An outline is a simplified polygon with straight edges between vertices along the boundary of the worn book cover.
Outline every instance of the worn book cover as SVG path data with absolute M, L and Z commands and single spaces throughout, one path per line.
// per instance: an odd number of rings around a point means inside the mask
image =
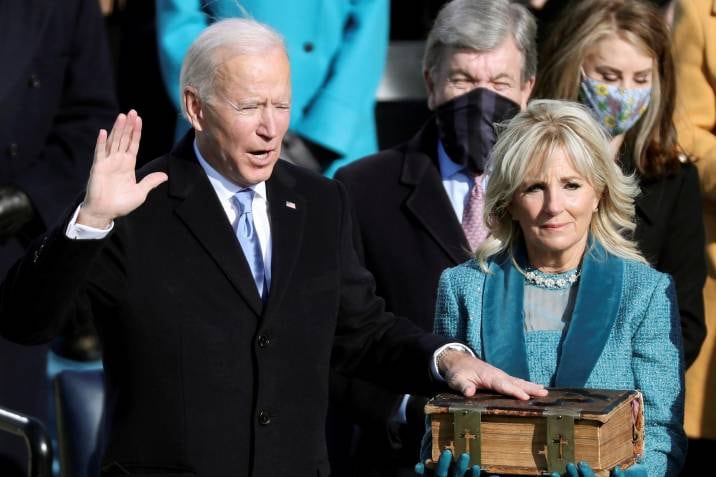
M 443 450 L 450 449 L 455 457 L 467 451 L 471 456 L 471 464 L 479 464 L 482 469 L 490 473 L 521 475 L 542 475 L 554 472 L 564 473 L 567 462 L 587 461 L 597 475 L 608 476 L 609 470 L 618 465 L 624 467 L 632 465 L 643 452 L 644 426 L 642 394 L 638 391 L 552 388 L 546 397 L 522 401 L 494 393 L 480 392 L 471 398 L 450 394 L 439 394 L 429 401 L 424 410 L 430 419 L 432 431 L 432 463 L 437 461 Z

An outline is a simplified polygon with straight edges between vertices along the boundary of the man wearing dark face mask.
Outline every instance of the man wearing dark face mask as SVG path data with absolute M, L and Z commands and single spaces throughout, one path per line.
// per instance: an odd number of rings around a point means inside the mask
M 469 259 L 472 251 L 488 235 L 482 217 L 484 187 L 489 179 L 485 173 L 490 151 L 495 141 L 494 124 L 508 120 L 525 107 L 533 87 L 536 68 L 535 20 L 523 6 L 504 0 L 452 0 L 441 10 L 427 40 L 423 63 L 429 108 L 435 113 L 417 134 L 406 143 L 355 162 L 338 171 L 335 177 L 346 185 L 354 207 L 356 240 L 359 256 L 375 277 L 378 294 L 384 298 L 391 311 L 410 318 L 425 330 L 432 331 L 437 284 L 441 271 Z M 334 403 L 343 415 L 354 418 L 361 431 L 350 468 L 357 475 L 413 475 L 413 466 L 418 460 L 419 443 L 424 429 L 423 411 L 424 399 L 414 396 L 398 396 L 358 381 L 347 381 L 336 375 L 332 383 Z

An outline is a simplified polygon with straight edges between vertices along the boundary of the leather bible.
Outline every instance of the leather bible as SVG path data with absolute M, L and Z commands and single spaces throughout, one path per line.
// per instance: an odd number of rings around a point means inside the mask
M 548 475 L 552 472 L 565 473 L 566 463 L 587 461 L 598 476 L 608 476 L 610 470 L 616 466 L 626 467 L 632 465 L 643 452 L 644 436 L 643 398 L 639 391 L 551 388 L 547 397 L 522 401 L 494 393 L 480 392 L 471 398 L 450 394 L 438 394 L 426 404 L 425 411 L 430 420 L 432 431 L 432 454 L 427 466 L 433 466 L 444 449 L 451 450 L 455 458 L 467 451 L 471 457 L 471 465 L 479 464 L 483 471 L 505 475 Z

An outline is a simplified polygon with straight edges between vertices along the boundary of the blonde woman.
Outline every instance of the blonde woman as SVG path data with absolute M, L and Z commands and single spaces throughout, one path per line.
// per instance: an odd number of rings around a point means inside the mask
M 697 170 L 692 164 L 680 161 L 673 121 L 675 98 L 675 77 L 668 29 L 660 13 L 653 5 L 641 0 L 582 0 L 569 8 L 557 22 L 540 53 L 540 65 L 534 97 L 578 101 L 586 105 L 610 136 L 611 155 L 624 171 L 637 177 L 642 192 L 636 199 L 636 229 L 634 237 L 643 256 L 658 270 L 673 275 L 676 286 L 683 337 L 685 363 L 687 368 L 696 359 L 705 336 L 704 313 L 702 291 L 705 280 L 704 234 Z
M 625 176 L 612 159 L 607 137 L 585 107 L 571 102 L 543 100 L 535 101 L 511 121 L 493 149 L 490 181 L 486 192 L 485 217 L 493 235 L 476 251 L 476 258 L 444 272 L 439 285 L 434 332 L 467 342 L 479 358 L 513 375 L 548 386 L 642 390 L 646 422 L 645 453 L 640 463 L 626 470 L 626 475 L 655 477 L 677 475 L 684 458 L 686 442 L 681 424 L 683 416 L 683 367 L 680 324 L 674 286 L 670 277 L 650 267 L 634 242 L 627 238 L 635 229 L 633 199 L 639 191 L 632 176 Z M 570 475 L 593 475 L 587 465 L 569 466 Z M 424 441 L 424 455 L 431 440 L 429 434 Z

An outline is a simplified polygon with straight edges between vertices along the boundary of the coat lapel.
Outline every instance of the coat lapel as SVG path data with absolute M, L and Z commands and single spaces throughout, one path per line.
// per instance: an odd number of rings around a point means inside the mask
M 435 157 L 438 141 L 434 123 L 432 118 L 406 146 L 405 159 L 401 177 L 402 184 L 412 187 L 412 191 L 406 200 L 405 205 L 410 212 L 416 219 L 429 233 L 435 241 L 456 264 L 461 263 L 470 258 L 469 246 L 442 184 Z
M 272 311 L 278 308 L 287 289 L 301 246 L 307 204 L 302 196 L 298 195 L 294 188 L 295 180 L 288 172 L 284 164 L 279 161 L 276 166 L 272 175 L 267 184 L 267 191 L 271 229 L 272 253 L 271 286 L 266 307 L 266 316 L 270 316 Z
M 623 261 L 609 254 L 597 242 L 591 243 L 584 257 L 575 306 L 563 343 L 553 385 L 559 387 L 584 387 L 606 344 L 615 321 L 621 299 L 623 275 Z M 491 263 L 490 272 L 486 277 L 483 298 L 481 338 L 485 360 L 511 375 L 525 379 L 530 379 L 526 350 L 523 307 L 524 279 L 505 253 Z M 516 259 L 522 266 L 527 266 L 524 252 L 521 247 L 515 251 Z
M 664 189 L 660 187 L 653 187 L 649 182 L 643 181 L 640 185 L 641 191 L 635 200 L 635 205 L 636 213 L 639 219 L 645 221 L 645 224 L 652 225 L 658 221 L 661 214 Z
M 523 307 L 524 281 L 522 275 L 516 270 L 508 254 L 503 254 L 491 263 L 490 272 L 486 275 L 483 296 L 483 302 L 481 340 L 486 361 L 513 376 L 529 380 L 529 372 L 524 331 Z
M 563 344 L 555 377 L 555 387 L 584 387 L 606 344 L 615 322 L 621 299 L 624 265 L 622 260 L 606 252 L 603 247 L 596 242 L 592 242 L 583 259 L 581 275 L 573 313 Z
M 174 149 L 169 164 L 169 182 L 170 194 L 181 201 L 175 209 L 175 213 L 197 239 L 254 312 L 258 315 L 262 314 L 263 305 L 255 285 L 250 269 L 230 224 L 207 177 L 198 162 L 193 151 L 193 134 L 189 133 Z
M 635 210 L 638 221 L 643 221 L 646 225 L 650 226 L 657 222 L 662 213 L 661 208 L 661 204 L 663 200 L 663 187 L 654 187 L 655 181 L 641 177 L 639 181 L 640 193 L 635 200 Z M 635 165 L 633 155 L 628 147 L 622 152 L 619 164 L 625 175 L 639 175 Z

